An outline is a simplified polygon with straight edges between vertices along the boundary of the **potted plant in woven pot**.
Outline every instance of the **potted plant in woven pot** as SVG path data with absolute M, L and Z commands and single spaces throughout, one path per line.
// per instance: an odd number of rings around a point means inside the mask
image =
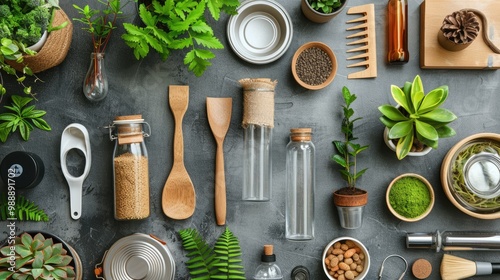
M 357 157 L 360 153 L 368 148 L 368 145 L 361 145 L 354 142 L 358 139 L 353 135 L 355 122 L 361 119 L 360 117 L 354 118 L 354 111 L 351 105 L 357 98 L 355 94 L 351 94 L 347 87 L 343 87 L 342 94 L 345 103 L 342 107 L 343 111 L 343 118 L 341 127 L 341 131 L 345 139 L 332 141 L 337 152 L 331 159 L 341 167 L 339 170 L 342 178 L 346 181 L 347 185 L 333 193 L 334 204 L 336 205 L 338 211 L 341 227 L 348 229 L 352 229 L 359 228 L 362 224 L 362 220 L 364 207 L 367 203 L 368 199 L 368 192 L 356 187 L 357 180 L 364 174 L 367 169 L 357 169 Z
M 393 98 L 397 104 L 397 106 L 387 104 L 383 105 L 378 108 L 382 115 L 379 120 L 385 125 L 384 137 L 385 141 L 389 148 L 396 152 L 397 157 L 401 160 L 408 155 L 413 156 L 423 155 L 429 152 L 432 148 L 436 149 L 438 146 L 438 139 L 453 136 L 457 133 L 448 124 L 455 120 L 457 116 L 449 110 L 440 107 L 446 100 L 448 96 L 448 86 L 444 85 L 430 91 L 425 95 L 422 80 L 418 74 L 412 82 L 406 82 L 403 88 L 391 84 L 391 93 Z
M 238 0 L 225 0 L 217 1 L 195 0 L 175 1 L 153 0 L 140 2 L 138 10 L 143 26 L 130 23 L 124 23 L 125 33 L 122 37 L 126 44 L 133 49 L 134 56 L 138 59 L 146 57 L 152 49 L 157 52 L 164 61 L 175 51 L 187 50 L 183 63 L 197 76 L 201 76 L 211 64 L 210 60 L 215 58 L 214 49 L 224 49 L 223 45 L 215 35 L 210 23 L 218 20 L 223 13 L 233 15 L 237 13 L 236 9 L 240 4 Z
M 12 40 L 23 56 L 22 60 L 9 58 L 7 62 L 18 71 L 25 71 L 25 66 L 29 65 L 30 72 L 37 73 L 46 70 L 59 64 L 64 60 L 68 52 L 72 37 L 72 24 L 62 9 L 60 9 L 58 0 L 43 0 L 37 1 L 15 0 L 9 1 L 2 1 L 0 5 L 0 38 L 6 38 Z
M 8 280 L 15 279 L 66 279 L 83 280 L 82 262 L 76 251 L 70 246 L 58 237 L 48 233 L 42 232 L 25 232 L 20 235 L 12 239 L 8 238 L 5 246 L 0 249 L 0 268 L 1 266 L 0 279 Z
M 324 23 L 329 21 L 339 14 L 347 4 L 348 0 L 301 0 L 301 9 L 304 15 L 310 20 L 317 23 Z

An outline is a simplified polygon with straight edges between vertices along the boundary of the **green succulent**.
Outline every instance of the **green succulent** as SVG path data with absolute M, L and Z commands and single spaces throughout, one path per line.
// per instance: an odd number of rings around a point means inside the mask
M 448 96 L 448 86 L 444 85 L 430 91 L 429 93 L 425 94 L 421 78 L 418 74 L 414 79 L 412 83 L 406 82 L 403 88 L 391 84 L 391 95 L 399 106 L 383 105 L 378 108 L 383 115 L 380 120 L 389 130 L 388 139 L 398 139 L 396 147 L 396 152 L 398 159 L 402 159 L 407 156 L 416 141 L 435 149 L 438 147 L 438 139 L 453 136 L 457 133 L 447 125 L 458 117 L 450 111 L 440 107 L 446 100 Z
M 67 251 L 63 248 L 62 243 L 54 243 L 51 237 L 46 239 L 40 232 L 33 237 L 28 233 L 24 233 L 20 236 L 15 238 L 13 243 L 8 242 L 8 245 L 4 247 L 0 250 L 0 267 L 5 268 L 0 273 L 0 279 L 32 280 L 51 279 L 64 279 L 68 280 L 75 279 L 75 272 L 73 267 L 69 265 L 73 259 L 71 256 L 67 255 Z M 15 257 L 13 262 L 11 254 L 14 247 Z
M 311 7 L 315 10 L 322 13 L 327 14 L 334 12 L 337 8 L 341 7 L 345 1 L 341 0 L 307 0 Z

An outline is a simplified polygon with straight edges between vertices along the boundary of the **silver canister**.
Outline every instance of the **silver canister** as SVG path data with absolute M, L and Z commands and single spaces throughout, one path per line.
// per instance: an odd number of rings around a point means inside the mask
M 105 252 L 102 262 L 95 265 L 96 278 L 108 280 L 137 280 L 141 279 L 156 280 L 169 280 L 174 279 L 175 273 L 175 263 L 172 255 L 165 242 L 152 235 L 140 233 L 136 233 L 120 239 L 113 244 L 110 249 Z

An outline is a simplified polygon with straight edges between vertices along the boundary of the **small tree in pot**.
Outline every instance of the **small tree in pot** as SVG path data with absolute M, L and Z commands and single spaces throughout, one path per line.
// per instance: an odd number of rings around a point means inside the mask
M 362 220 L 362 210 L 368 199 L 368 193 L 364 190 L 360 189 L 356 187 L 356 180 L 362 176 L 367 169 L 357 170 L 357 155 L 368 148 L 368 144 L 363 146 L 354 142 L 357 138 L 353 135 L 354 125 L 355 122 L 362 119 L 361 117 L 354 118 L 354 111 L 350 106 L 357 98 L 355 94 L 351 94 L 347 87 L 343 87 L 342 93 L 345 104 L 342 105 L 343 111 L 343 118 L 341 127 L 341 131 L 344 135 L 344 140 L 334 140 L 333 143 L 337 153 L 331 159 L 341 167 L 339 171 L 343 179 L 347 182 L 347 186 L 340 189 L 334 192 L 334 202 L 337 207 L 342 228 L 354 229 L 361 226 Z

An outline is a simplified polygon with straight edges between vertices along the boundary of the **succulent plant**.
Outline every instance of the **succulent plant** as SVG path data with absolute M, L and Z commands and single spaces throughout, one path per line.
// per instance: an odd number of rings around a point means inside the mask
M 75 273 L 74 269 L 70 264 L 73 259 L 63 247 L 62 243 L 54 243 L 52 238 L 45 238 L 43 234 L 38 233 L 33 237 L 28 233 L 23 233 L 22 235 L 15 238 L 13 242 L 8 241 L 8 245 L 0 249 L 0 266 L 2 270 L 0 273 L 0 279 L 36 280 L 41 279 L 64 279 L 68 280 L 75 279 Z
M 466 44 L 471 42 L 478 36 L 480 29 L 479 19 L 474 12 L 465 9 L 454 12 L 451 14 L 446 16 L 444 20 L 442 25 L 441 30 L 446 38 L 453 42 L 457 44 Z
M 317 11 L 322 13 L 327 14 L 334 12 L 337 8 L 341 7 L 345 1 L 343 0 L 307 0 L 312 8 Z
M 425 145 L 437 149 L 439 138 L 455 136 L 456 132 L 447 125 L 458 117 L 450 111 L 439 107 L 444 103 L 448 96 L 448 86 L 444 85 L 432 90 L 427 94 L 425 94 L 421 78 L 418 74 L 414 79 L 412 83 L 406 82 L 403 88 L 391 84 L 391 95 L 399 106 L 383 105 L 377 108 L 383 115 L 380 120 L 389 130 L 388 139 L 398 139 L 396 147 L 396 152 L 398 159 L 404 159 L 412 149 L 415 142 L 420 142 Z

